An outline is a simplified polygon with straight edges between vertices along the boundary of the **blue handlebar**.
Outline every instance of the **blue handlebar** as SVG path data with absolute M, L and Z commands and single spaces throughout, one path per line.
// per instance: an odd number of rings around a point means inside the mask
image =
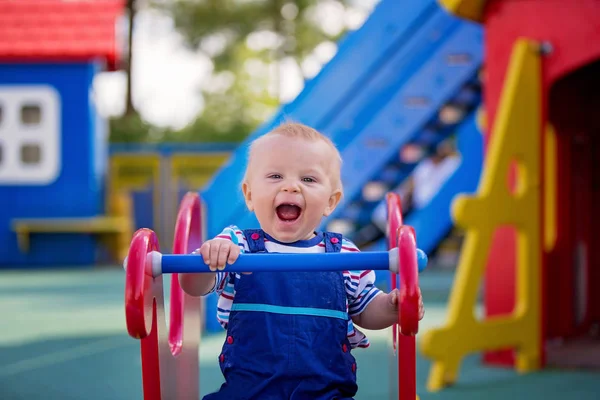
M 225 271 L 230 272 L 288 271 L 333 271 L 356 270 L 389 270 L 393 272 L 398 272 L 398 249 L 393 249 L 389 251 L 369 252 L 308 254 L 270 253 L 241 254 L 235 263 L 226 265 Z M 152 270 L 154 276 L 166 273 L 193 273 L 212 272 L 204 262 L 200 255 L 172 255 L 151 252 Z M 419 273 L 426 268 L 428 260 L 427 256 L 422 250 L 417 249 L 417 259 Z

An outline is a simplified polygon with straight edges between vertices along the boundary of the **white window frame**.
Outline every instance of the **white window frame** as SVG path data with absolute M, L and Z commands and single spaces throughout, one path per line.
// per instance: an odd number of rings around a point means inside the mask
M 61 145 L 61 108 L 60 95 L 53 87 L 46 85 L 34 85 L 10 86 L 0 85 L 0 107 L 2 107 L 2 117 L 0 121 L 0 145 L 2 149 L 2 158 L 0 162 L 0 185 L 47 185 L 55 181 L 59 176 L 62 162 Z M 23 105 L 34 104 L 39 106 L 41 110 L 41 120 L 39 124 L 31 125 L 24 125 L 21 120 L 21 110 Z M 21 145 L 34 144 L 40 146 L 41 152 L 41 158 L 39 163 L 29 165 L 22 162 L 21 157 Z

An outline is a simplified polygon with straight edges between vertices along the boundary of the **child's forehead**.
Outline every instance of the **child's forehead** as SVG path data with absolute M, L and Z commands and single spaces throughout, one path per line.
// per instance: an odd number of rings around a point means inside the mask
M 317 158 L 327 158 L 336 156 L 334 150 L 324 140 L 298 137 L 292 137 L 276 134 L 264 137 L 256 141 L 252 148 L 253 153 L 260 153 L 261 157 L 266 156 L 280 155 L 280 151 L 287 151 L 286 155 L 298 155 L 309 156 Z
M 331 178 L 334 183 L 340 181 L 341 163 L 337 150 L 330 144 L 317 138 L 291 137 L 279 134 L 263 136 L 252 144 L 247 172 L 265 169 L 281 170 L 280 172 L 290 168 L 301 169 L 303 173 L 318 173 L 317 169 Z

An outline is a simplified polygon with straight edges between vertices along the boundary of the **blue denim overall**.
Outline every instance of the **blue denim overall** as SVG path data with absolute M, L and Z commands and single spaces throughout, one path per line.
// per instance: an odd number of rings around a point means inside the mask
M 235 286 L 236 291 L 228 323 L 227 336 L 219 360 L 225 382 L 218 392 L 205 396 L 203 400 L 351 400 L 357 391 L 355 358 L 350 353 L 350 344 L 347 337 L 348 321 L 346 294 L 342 272 L 258 272 L 242 276 Z M 262 230 L 244 230 L 251 253 L 266 252 L 264 241 L 265 235 Z M 326 252 L 341 252 L 342 236 L 334 233 L 324 233 Z M 307 241 L 309 245 L 317 245 L 321 236 Z

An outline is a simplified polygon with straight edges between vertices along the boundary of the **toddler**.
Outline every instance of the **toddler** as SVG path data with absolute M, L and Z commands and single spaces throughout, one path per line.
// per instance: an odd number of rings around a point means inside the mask
M 337 233 L 316 231 L 323 217 L 331 214 L 342 199 L 341 156 L 329 139 L 312 128 L 296 123 L 286 123 L 257 139 L 251 144 L 247 169 L 241 186 L 247 207 L 256 214 L 261 229 L 241 230 L 235 226 L 226 227 L 216 238 L 205 242 L 198 251 L 214 273 L 179 274 L 182 289 L 190 295 L 201 296 L 217 291 L 218 298 L 217 318 L 228 333 L 218 360 L 225 380 L 218 392 L 205 396 L 204 400 L 227 400 L 256 399 L 260 400 L 351 399 L 357 393 L 356 374 L 357 368 L 351 349 L 370 346 L 368 339 L 356 326 L 368 329 L 383 329 L 398 322 L 398 290 L 386 294 L 374 286 L 375 276 L 374 271 L 304 272 L 258 272 L 250 274 L 230 273 L 224 270 L 226 263 L 234 263 L 241 252 L 296 253 L 357 252 L 357 247 Z M 420 319 L 424 312 L 421 300 Z

